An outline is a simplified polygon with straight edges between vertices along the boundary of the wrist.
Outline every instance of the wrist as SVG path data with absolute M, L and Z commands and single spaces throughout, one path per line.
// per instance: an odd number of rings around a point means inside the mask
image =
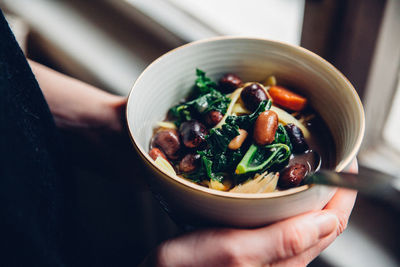
M 112 132 L 121 133 L 126 127 L 125 114 L 127 99 L 126 97 L 119 96 L 108 94 L 105 98 L 97 113 L 97 117 L 101 122 L 101 128 L 105 128 Z M 99 114 L 102 114 L 99 119 Z

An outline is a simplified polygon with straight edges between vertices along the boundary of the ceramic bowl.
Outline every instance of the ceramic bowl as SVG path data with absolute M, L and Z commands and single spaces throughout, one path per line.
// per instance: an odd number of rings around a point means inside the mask
M 364 114 L 362 104 L 353 86 L 335 67 L 317 55 L 301 47 L 264 39 L 237 37 L 220 37 L 190 43 L 173 50 L 160 57 L 147 67 L 134 84 L 129 96 L 127 108 L 127 120 L 132 141 L 143 162 L 149 171 L 147 176 L 150 187 L 166 211 L 180 222 L 192 224 L 208 224 L 241 227 L 254 227 L 264 225 L 309 211 L 322 209 L 335 193 L 335 188 L 323 186 L 303 186 L 283 191 L 258 194 L 247 194 L 216 191 L 193 183 L 177 176 L 172 177 L 156 166 L 148 154 L 149 143 L 156 123 L 163 120 L 169 108 L 188 95 L 194 81 L 196 67 L 206 71 L 207 75 L 216 80 L 224 74 L 229 72 L 238 74 L 245 81 L 262 81 L 269 75 L 274 74 L 279 82 L 292 84 L 301 89 L 301 94 L 307 96 L 312 107 L 317 111 L 327 124 L 332 134 L 336 148 L 336 171 L 341 171 L 352 161 L 359 149 L 364 133 Z

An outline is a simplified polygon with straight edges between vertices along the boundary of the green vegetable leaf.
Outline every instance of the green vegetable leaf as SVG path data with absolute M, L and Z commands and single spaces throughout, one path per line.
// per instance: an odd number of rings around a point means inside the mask
M 283 163 L 288 160 L 291 153 L 290 147 L 285 144 L 279 143 L 263 146 L 259 146 L 252 144 L 248 150 L 243 158 L 237 166 L 235 172 L 237 175 L 241 175 L 249 173 L 263 172 L 269 168 L 273 167 L 274 165 L 278 165 Z
M 292 152 L 292 150 L 293 148 L 288 134 L 286 130 L 283 125 L 279 123 L 277 130 L 275 134 L 275 139 L 273 143 L 276 144 L 280 143 L 285 144 L 289 147 Z
M 194 173 L 189 175 L 191 179 L 202 179 L 206 178 L 216 180 L 220 182 L 222 181 L 225 173 L 233 173 L 235 167 L 243 156 L 242 150 L 233 151 L 228 148 L 230 141 L 239 134 L 237 126 L 232 126 L 225 124 L 220 129 L 216 128 L 211 129 L 209 135 L 206 136 L 207 148 L 197 152 L 201 156 L 202 162 L 202 166 Z
M 181 122 L 192 120 L 192 115 L 190 109 L 190 107 L 184 104 L 182 105 L 178 105 L 170 109 L 171 114 L 176 118 L 178 123 L 177 125 L 178 127 Z
M 216 84 L 209 78 L 205 76 L 205 72 L 198 69 L 196 71 L 198 76 L 195 82 L 195 98 L 191 100 L 173 107 L 170 109 L 170 113 L 174 116 L 176 120 L 175 123 L 179 126 L 182 122 L 190 120 L 197 117 L 201 117 L 208 112 L 213 110 L 218 111 L 222 114 L 225 114 L 231 100 L 226 96 L 220 92 L 216 88 Z
M 217 88 L 217 87 L 216 83 L 211 80 L 211 79 L 207 77 L 205 72 L 199 69 L 196 69 L 196 72 L 197 78 L 195 81 L 195 93 L 196 93 L 201 96 L 202 95 L 206 94 Z
M 218 91 L 214 89 L 213 88 L 210 92 L 184 104 L 185 105 L 189 107 L 192 107 L 193 110 L 200 114 L 204 114 L 212 110 L 215 110 L 220 112 L 223 114 L 225 114 L 231 100 L 227 97 Z
M 269 100 L 265 100 L 261 102 L 257 108 L 252 114 L 239 116 L 232 115 L 227 117 L 226 122 L 226 124 L 233 125 L 237 126 L 238 128 L 247 130 L 251 128 L 258 117 L 260 113 L 270 109 L 271 105 L 271 101 Z

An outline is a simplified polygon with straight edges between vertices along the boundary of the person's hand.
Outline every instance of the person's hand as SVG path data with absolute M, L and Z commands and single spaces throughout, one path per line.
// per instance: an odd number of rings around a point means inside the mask
M 356 198 L 356 191 L 344 189 L 338 189 L 335 195 L 322 211 L 317 211 L 298 216 L 264 227 L 256 229 L 208 229 L 190 233 L 163 243 L 143 261 L 143 266 L 265 266 L 305 266 L 310 262 L 335 240 L 345 229 Z M 350 172 L 357 172 L 357 162 L 354 160 L 350 168 Z
M 62 134 L 62 139 L 71 168 L 88 171 L 97 175 L 114 179 L 122 179 L 129 184 L 130 188 L 141 190 L 145 188 L 142 178 L 145 174 L 137 171 L 143 169 L 141 162 L 131 143 L 126 124 L 125 113 L 127 98 L 111 94 L 90 85 L 57 72 L 33 61 L 29 61 L 31 67 L 46 99 L 57 126 Z

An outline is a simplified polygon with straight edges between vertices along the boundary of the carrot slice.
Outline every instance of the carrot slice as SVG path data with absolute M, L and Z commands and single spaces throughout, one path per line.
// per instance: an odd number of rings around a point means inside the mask
M 299 111 L 303 109 L 306 105 L 307 103 L 307 99 L 281 86 L 271 86 L 268 91 L 268 92 L 272 98 L 273 102 L 285 108 L 289 109 L 293 111 Z

